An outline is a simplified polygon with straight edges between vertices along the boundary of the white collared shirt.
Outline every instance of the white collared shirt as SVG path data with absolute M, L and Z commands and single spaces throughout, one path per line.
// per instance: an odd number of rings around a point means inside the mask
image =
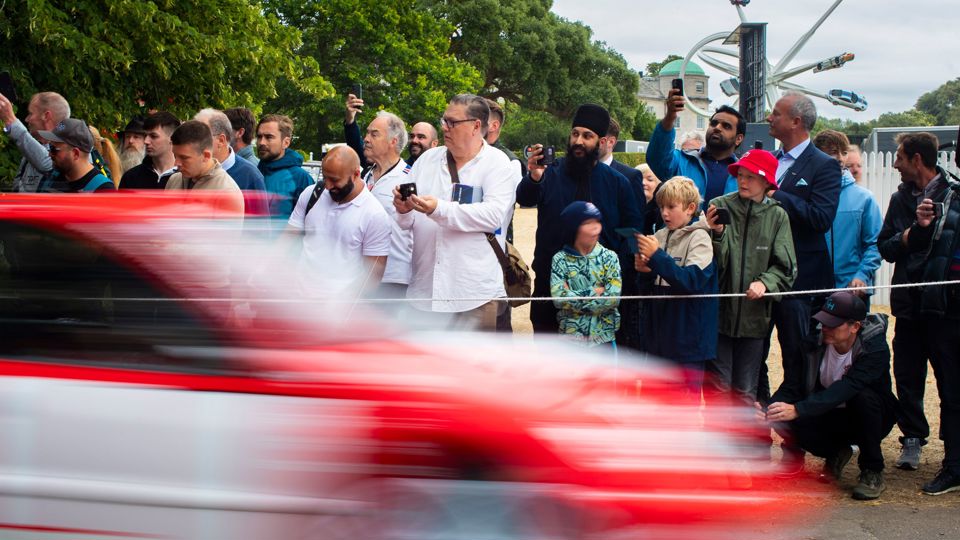
M 778 159 L 777 180 L 778 186 L 784 175 L 811 143 L 810 138 L 807 138 L 788 152 L 784 150 Z
M 393 191 L 396 186 L 410 181 L 409 177 L 410 167 L 402 159 L 387 172 L 377 180 L 373 181 L 373 168 L 364 176 L 364 183 L 390 217 L 392 229 L 389 253 L 382 282 L 409 285 L 411 274 L 411 263 L 413 248 L 413 238 L 412 231 L 401 229 L 396 220 L 396 209 L 393 204 Z
M 601 162 L 609 166 L 611 166 L 613 161 L 613 157 L 612 153 L 605 158 L 601 161 Z
M 315 297 L 340 294 L 346 291 L 350 285 L 362 280 L 363 257 L 389 256 L 392 226 L 391 220 L 380 204 L 368 190 L 360 188 L 361 192 L 350 202 L 342 204 L 334 202 L 326 189 L 308 214 L 305 210 L 315 187 L 311 185 L 302 191 L 288 221 L 288 225 L 304 232 L 303 247 L 298 267 L 301 289 L 308 296 Z
M 489 299 L 506 297 L 501 267 L 484 233 L 497 232 L 501 245 L 515 205 L 516 169 L 504 153 L 484 142 L 481 151 L 469 162 L 458 170 L 460 184 L 473 187 L 476 203 L 462 204 L 451 201 L 452 183 L 448 167 L 445 147 L 432 148 L 421 155 L 411 170 L 410 179 L 417 184 L 417 194 L 436 196 L 439 205 L 430 216 L 416 211 L 396 215 L 401 228 L 413 231 L 412 277 L 407 292 L 407 298 L 427 300 L 412 303 L 418 309 L 439 312 L 465 312 L 482 305 Z M 464 301 L 449 301 L 456 298 L 472 298 L 478 300 Z
M 232 148 L 228 146 L 228 152 L 229 150 L 228 157 L 220 164 L 224 170 L 228 170 L 232 168 L 235 164 L 236 160 L 236 155 Z

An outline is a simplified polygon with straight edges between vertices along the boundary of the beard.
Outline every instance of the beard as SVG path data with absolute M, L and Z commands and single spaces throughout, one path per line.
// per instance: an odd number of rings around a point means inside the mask
M 139 150 L 134 147 L 129 147 L 124 149 L 120 156 L 120 160 L 121 168 L 124 173 L 143 162 L 145 155 L 145 150 Z
M 353 191 L 355 187 L 355 183 L 351 181 L 341 188 L 333 189 L 329 189 L 328 191 L 332 200 L 338 204 L 344 201 Z
M 712 155 L 722 154 L 727 152 L 734 148 L 735 144 L 734 140 L 725 140 L 721 133 L 715 133 L 713 134 L 708 134 L 705 141 L 705 145 L 708 152 Z
M 599 158 L 599 144 L 588 150 L 581 144 L 572 145 L 568 144 L 567 151 L 565 158 L 565 169 L 568 176 L 576 185 L 576 189 L 575 200 L 591 201 L 590 179 L 592 171 Z M 575 152 L 579 150 L 583 152 L 583 156 L 577 156 Z
M 408 145 L 408 152 L 411 158 L 415 161 L 424 151 L 424 147 L 420 143 L 414 142 L 410 142 Z

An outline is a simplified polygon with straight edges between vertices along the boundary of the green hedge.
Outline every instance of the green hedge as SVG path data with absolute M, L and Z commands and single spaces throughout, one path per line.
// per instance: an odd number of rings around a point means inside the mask
M 629 166 L 633 167 L 646 162 L 645 153 L 633 152 L 615 152 L 613 155 L 615 159 Z M 522 160 L 523 153 L 522 149 L 514 152 Z M 563 156 L 565 152 L 558 152 L 556 154 L 558 158 Z

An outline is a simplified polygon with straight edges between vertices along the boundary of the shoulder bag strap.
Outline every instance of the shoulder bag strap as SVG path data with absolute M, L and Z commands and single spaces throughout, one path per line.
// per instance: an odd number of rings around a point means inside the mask
M 512 276 L 513 272 L 510 266 L 509 259 L 497 240 L 496 235 L 492 233 L 484 233 L 497 258 L 502 270 L 506 276 Z M 456 184 L 460 183 L 456 163 L 449 150 L 445 153 L 452 183 Z

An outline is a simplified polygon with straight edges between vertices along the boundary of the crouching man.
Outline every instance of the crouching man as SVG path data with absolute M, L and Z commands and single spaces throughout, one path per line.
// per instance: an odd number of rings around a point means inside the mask
M 884 462 L 881 450 L 881 442 L 891 430 L 895 422 L 898 404 L 891 390 L 890 367 L 890 352 L 886 338 L 887 318 L 882 314 L 868 314 L 861 298 L 846 292 L 839 292 L 830 296 L 813 319 L 821 323 L 820 328 L 803 343 L 803 381 L 794 385 L 784 384 L 772 397 L 765 417 L 778 433 L 794 445 L 825 459 L 822 476 L 824 480 L 838 479 L 852 456 L 851 444 L 859 447 L 859 481 L 852 493 L 853 499 L 870 500 L 878 498 L 885 488 L 883 477 Z

